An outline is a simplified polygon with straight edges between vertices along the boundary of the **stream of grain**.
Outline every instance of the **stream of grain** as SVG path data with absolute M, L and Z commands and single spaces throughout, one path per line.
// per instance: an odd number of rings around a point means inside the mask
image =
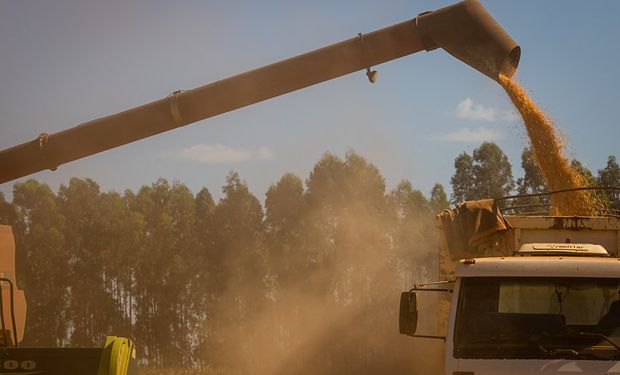
M 539 108 L 520 84 L 506 75 L 500 74 L 499 82 L 505 90 L 519 112 L 524 122 L 527 134 L 530 140 L 533 153 L 550 191 L 576 188 L 590 185 L 587 179 L 572 168 L 568 160 L 564 155 L 564 143 L 558 133 L 554 124 L 548 115 Z M 579 190 L 551 195 L 552 215 L 595 215 L 602 207 L 602 202 L 589 191 Z

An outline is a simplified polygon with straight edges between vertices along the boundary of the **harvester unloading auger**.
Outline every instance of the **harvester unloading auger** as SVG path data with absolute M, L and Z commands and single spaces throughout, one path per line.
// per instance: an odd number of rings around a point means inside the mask
M 365 70 L 369 80 L 374 83 L 378 74 L 370 68 L 382 63 L 424 50 L 430 51 L 441 47 L 455 57 L 496 81 L 501 73 L 510 77 L 516 69 L 520 58 L 520 48 L 477 0 L 466 0 L 454 5 L 421 14 L 413 19 L 365 34 L 310 52 L 187 91 L 177 91 L 163 99 L 109 116 L 87 122 L 54 134 L 41 134 L 34 140 L 0 151 L 0 184 L 46 169 L 54 170 L 62 164 L 230 111 L 360 70 Z M 42 374 L 73 374 L 68 366 L 57 367 L 59 362 L 49 360 L 53 350 L 62 358 L 62 351 L 75 349 L 38 349 L 17 347 L 23 335 L 22 324 L 7 324 L 13 321 L 23 322 L 23 317 L 16 317 L 7 307 L 23 303 L 7 300 L 8 293 L 2 293 L 4 303 L 0 305 L 0 315 L 6 323 L 2 344 L 9 349 L 0 353 L 0 363 L 19 364 L 15 369 L 0 366 L 7 373 L 18 372 L 23 364 L 20 360 L 27 353 L 28 359 L 25 366 Z M 127 374 L 133 347 L 131 342 L 111 339 L 102 354 L 81 358 L 78 352 L 73 353 L 72 362 L 85 362 L 75 374 Z M 15 283 L 13 265 L 0 263 L 0 271 Z M 120 354 L 110 355 L 112 345 L 117 345 Z M 47 360 L 36 360 L 44 355 Z M 0 249 L 4 253 L 11 249 Z
M 46 169 L 53 170 L 65 163 L 252 104 L 364 69 L 372 82 L 376 79 L 376 72 L 370 70 L 372 66 L 424 50 L 430 51 L 439 47 L 496 81 L 501 71 L 511 77 L 519 62 L 520 48 L 477 0 L 468 0 L 435 11 L 423 13 L 416 18 L 310 52 L 187 91 L 176 91 L 166 98 L 106 117 L 94 120 L 54 134 L 42 134 L 36 139 L 0 152 L 0 183 L 5 182 Z

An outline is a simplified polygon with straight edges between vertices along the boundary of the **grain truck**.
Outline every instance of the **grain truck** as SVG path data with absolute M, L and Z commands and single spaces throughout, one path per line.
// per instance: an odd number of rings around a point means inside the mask
M 464 203 L 438 216 L 440 281 L 420 284 L 401 294 L 399 327 L 400 333 L 424 339 L 444 340 L 443 374 L 457 375 L 538 374 L 620 374 L 620 218 L 614 213 L 596 217 L 511 214 L 503 215 L 501 200 L 485 200 Z M 438 310 L 435 330 L 418 326 L 418 300 L 429 302 L 427 294 L 439 294 Z

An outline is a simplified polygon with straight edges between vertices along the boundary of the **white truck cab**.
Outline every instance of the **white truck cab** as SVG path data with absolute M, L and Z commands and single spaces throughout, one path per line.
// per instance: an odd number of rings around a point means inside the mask
M 443 257 L 441 273 L 448 280 L 440 283 L 420 284 L 401 295 L 400 332 L 407 335 L 445 340 L 444 374 L 455 375 L 597 374 L 620 374 L 620 260 L 617 256 L 620 224 L 618 219 L 598 217 L 587 218 L 527 217 L 507 217 L 510 227 L 490 241 L 469 249 L 474 255 L 491 253 L 496 256 L 476 256 L 449 263 L 449 251 L 445 238 L 441 239 L 440 247 Z M 417 335 L 417 295 L 423 292 L 443 292 L 445 297 L 439 308 L 439 326 L 444 325 L 445 335 Z M 572 242 L 575 237 L 589 242 Z

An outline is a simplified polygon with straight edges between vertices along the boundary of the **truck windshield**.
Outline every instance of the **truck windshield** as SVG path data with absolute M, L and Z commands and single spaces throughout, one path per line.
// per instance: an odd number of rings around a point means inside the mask
M 455 358 L 472 359 L 518 359 L 580 358 L 602 360 L 618 360 L 620 354 L 620 279 L 598 278 L 546 278 L 524 277 L 501 278 L 491 277 L 473 277 L 462 279 L 455 330 L 454 351 Z

